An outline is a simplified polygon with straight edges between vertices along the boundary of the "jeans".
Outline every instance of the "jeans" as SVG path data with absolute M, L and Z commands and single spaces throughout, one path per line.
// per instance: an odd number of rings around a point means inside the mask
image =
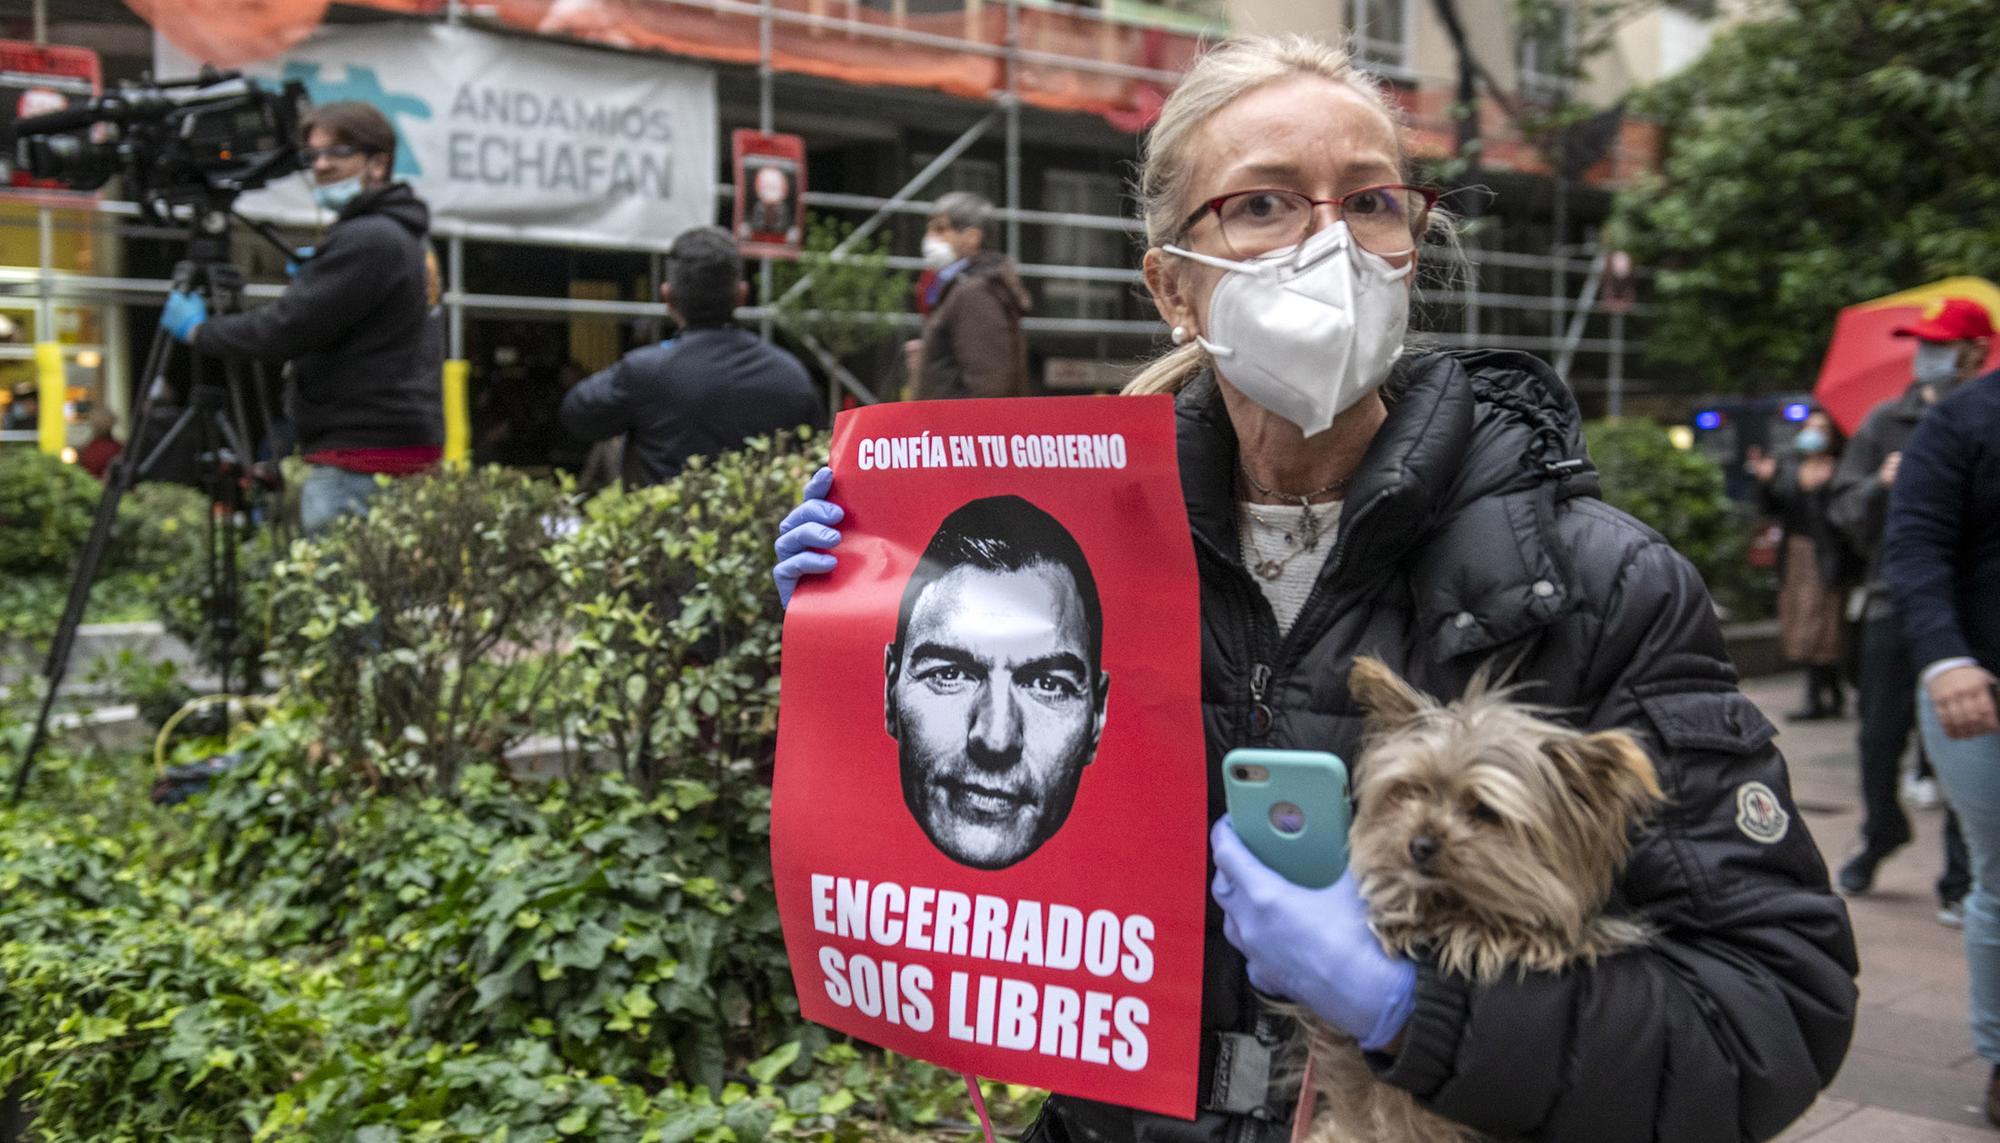
M 356 472 L 328 465 L 311 465 L 301 488 L 300 514 L 302 535 L 312 536 L 321 532 L 342 515 L 364 513 L 368 502 L 380 487 L 374 474 Z
M 1964 941 L 1968 966 L 1971 1022 L 1975 1050 L 1985 1060 L 2000 1066 L 2000 733 L 1959 740 L 1946 738 L 1926 693 L 1919 696 L 1921 730 L 1949 802 L 1960 818 L 1970 854 L 1974 886 L 1965 900 Z

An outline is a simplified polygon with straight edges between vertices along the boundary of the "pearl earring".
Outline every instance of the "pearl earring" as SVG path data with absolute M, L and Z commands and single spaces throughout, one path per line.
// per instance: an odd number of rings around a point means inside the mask
M 1188 332 L 1185 326 L 1175 325 L 1171 331 L 1171 340 L 1174 345 L 1178 346 L 1184 344 L 1188 339 Z

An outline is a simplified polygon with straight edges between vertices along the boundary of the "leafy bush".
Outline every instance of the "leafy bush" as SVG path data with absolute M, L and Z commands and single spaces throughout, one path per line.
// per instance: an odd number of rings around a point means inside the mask
M 88 473 L 57 458 L 28 449 L 0 449 L 0 575 L 64 575 L 90 529 L 100 486 Z
M 1699 571 L 1717 602 L 1731 617 L 1744 617 L 1764 610 L 1764 591 L 1745 557 L 1754 522 L 1726 493 L 1721 467 L 1702 453 L 1675 448 L 1663 427 L 1639 418 L 1615 418 L 1589 423 L 1585 430 L 1588 450 L 1600 473 L 1604 500 L 1659 531 Z
M 711 781 L 723 788 L 748 776 L 764 779 L 773 758 L 781 613 L 769 581 L 771 523 L 788 511 L 824 453 L 805 436 L 756 441 L 720 461 L 697 461 L 671 483 L 628 492 L 608 491 L 591 502 L 581 526 L 556 549 L 562 580 L 574 595 L 574 683 L 564 691 L 566 707 L 586 741 L 610 753 L 630 782 L 649 792 L 670 776 Z
M 667 487 L 600 498 L 571 532 L 565 491 L 497 471 L 398 484 L 370 514 L 290 553 L 277 586 L 277 660 L 296 675 L 259 724 L 207 745 L 239 759 L 206 794 L 172 811 L 144 801 L 148 770 L 130 759 L 47 756 L 26 805 L 0 811 L 0 1090 L 20 1090 L 47 1138 L 179 1140 L 810 1140 L 827 1143 L 967 1136 L 974 1129 L 956 1076 L 841 1041 L 800 1019 L 779 931 L 768 853 L 779 617 L 766 581 L 771 528 L 818 457 L 812 441 L 790 437 L 698 466 Z M 569 724 L 613 769 L 521 784 L 493 763 L 505 741 L 531 726 Z M 1003 1123 L 1031 1118 L 1039 1094 L 993 1085 L 987 1098 Z M 13 755 L 21 728 L 0 703 L 0 754 Z
M 562 666 L 557 572 L 548 555 L 570 511 L 566 485 L 537 481 L 517 472 L 492 467 L 464 474 L 449 473 L 400 480 L 373 499 L 368 514 L 345 517 L 318 540 L 297 542 L 288 558 L 273 569 L 271 664 L 295 692 L 324 711 L 337 751 L 372 784 L 449 792 L 466 764 L 497 757 L 507 745 L 535 729 L 539 704 Z
M 102 486 L 80 468 L 30 450 L 0 450 L 0 644 L 11 640 L 31 642 L 39 652 L 56 627 L 66 603 L 70 583 L 93 521 Z M 122 499 L 93 585 L 85 622 L 107 622 L 150 618 L 186 599 L 190 608 L 199 608 L 198 582 L 204 562 L 201 523 L 207 506 L 199 494 L 183 486 L 146 484 L 134 488 Z
M 907 273 L 888 269 L 886 261 L 893 247 L 886 234 L 864 239 L 835 259 L 832 253 L 856 230 L 855 224 L 817 214 L 809 214 L 807 232 L 797 261 L 776 263 L 773 303 L 809 273 L 812 280 L 799 296 L 779 307 L 779 320 L 785 327 L 809 334 L 837 358 L 845 358 L 895 336 L 910 300 L 911 280 Z

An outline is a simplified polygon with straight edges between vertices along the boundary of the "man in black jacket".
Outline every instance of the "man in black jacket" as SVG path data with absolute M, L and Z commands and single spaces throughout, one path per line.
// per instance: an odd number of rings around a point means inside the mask
M 636 450 L 645 483 L 657 483 L 677 475 L 691 457 L 733 450 L 750 438 L 823 422 L 822 404 L 804 367 L 791 355 L 732 322 L 732 313 L 747 297 L 740 255 L 726 230 L 701 226 L 678 235 L 667 255 L 667 276 L 661 298 L 682 329 L 678 337 L 635 351 L 573 387 L 561 402 L 561 425 L 574 436 L 591 442 L 628 432 L 628 448 Z
M 1909 441 L 1890 501 L 1884 544 L 1884 568 L 1909 645 L 1919 649 L 1921 724 L 1925 742 L 1969 843 L 1975 882 L 1964 912 L 1974 1048 L 1993 1068 L 1984 1103 L 1988 1120 L 2000 1127 L 2000 712 L 1996 712 L 1996 682 L 2000 682 L 2000 372 L 1966 384 L 1937 405 Z
M 208 317 L 201 295 L 178 291 L 170 298 L 161 322 L 173 335 L 203 353 L 292 363 L 288 408 L 309 472 L 301 492 L 301 529 L 311 535 L 342 514 L 362 510 L 378 487 L 377 474 L 398 476 L 426 470 L 440 458 L 442 441 L 441 326 L 431 307 L 427 208 L 407 184 L 391 181 L 397 138 L 387 118 L 366 102 L 341 102 L 316 108 L 303 123 L 304 155 L 315 177 L 314 199 L 337 218 L 315 249 L 303 252 L 293 283 L 275 303 L 245 313 Z
M 1936 314 L 1896 332 L 1918 340 L 1915 380 L 1903 397 L 1872 410 L 1848 445 L 1831 483 L 1827 517 L 1856 551 L 1865 554 L 1868 564 L 1859 658 L 1860 774 L 1864 810 L 1860 846 L 1841 868 L 1835 881 L 1844 894 L 1869 892 L 1880 862 L 1911 839 L 1911 827 L 1896 794 L 1898 766 L 1915 724 L 1914 698 L 1918 665 L 1882 571 L 1881 541 L 1891 490 L 1899 478 L 1902 449 L 1939 395 L 1979 371 L 1995 331 L 1986 309 L 1970 299 L 1946 299 Z M 1956 919 L 1956 907 L 1971 883 L 1956 821 L 1947 820 L 1946 869 L 1936 885 L 1943 919 Z

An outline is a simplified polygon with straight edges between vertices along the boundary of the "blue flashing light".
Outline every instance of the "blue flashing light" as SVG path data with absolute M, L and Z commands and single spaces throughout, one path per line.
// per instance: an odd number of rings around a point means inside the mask
M 1793 422 L 1801 422 L 1807 419 L 1810 411 L 1809 405 L 1804 402 L 1791 402 L 1784 407 L 1783 416 L 1786 421 Z
M 1720 427 L 1722 423 L 1722 417 L 1719 411 L 1712 410 L 1704 410 L 1697 413 L 1694 419 L 1695 426 L 1704 431 L 1711 431 Z

